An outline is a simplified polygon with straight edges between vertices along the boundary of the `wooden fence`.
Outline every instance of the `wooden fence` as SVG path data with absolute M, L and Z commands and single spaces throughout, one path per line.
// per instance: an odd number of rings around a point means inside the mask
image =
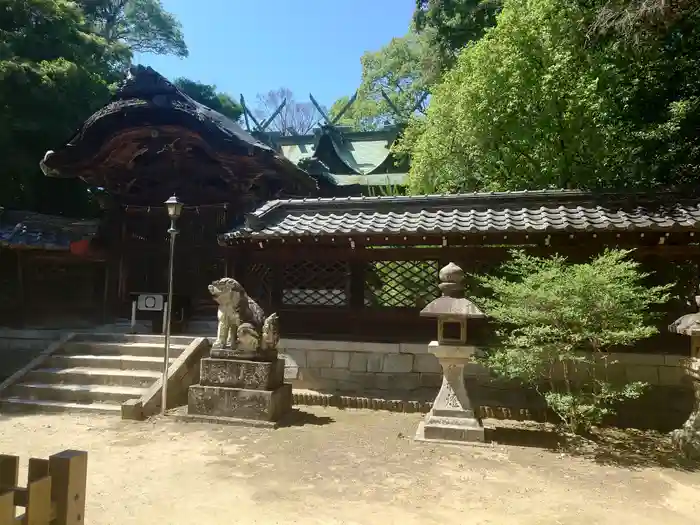
M 29 458 L 28 466 L 27 485 L 25 489 L 18 486 L 19 457 L 9 455 L 0 455 L 0 525 L 80 525 L 84 523 L 87 470 L 87 452 L 81 451 L 67 450 L 51 456 L 47 459 Z M 24 514 L 17 517 L 16 507 L 24 507 Z

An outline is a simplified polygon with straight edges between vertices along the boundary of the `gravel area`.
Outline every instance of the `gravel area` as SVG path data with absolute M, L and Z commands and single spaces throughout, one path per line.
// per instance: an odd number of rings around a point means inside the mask
M 114 417 L 86 415 L 22 415 L 0 418 L 0 453 L 21 455 L 24 468 L 28 457 L 44 457 L 67 448 L 89 451 L 89 469 L 86 524 L 103 525 L 255 524 L 450 525 L 455 524 L 542 525 L 546 524 L 589 525 L 596 524 L 675 525 L 700 523 L 700 474 L 687 469 L 648 465 L 639 460 L 623 466 L 609 457 L 576 456 L 534 448 L 494 446 L 472 447 L 418 443 L 411 440 L 421 415 L 301 406 L 293 426 L 273 430 L 188 423 L 159 418 L 146 422 L 122 421 Z

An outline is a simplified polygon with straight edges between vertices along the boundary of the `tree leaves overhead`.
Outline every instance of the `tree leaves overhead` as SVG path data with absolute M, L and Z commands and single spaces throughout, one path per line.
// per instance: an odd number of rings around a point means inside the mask
M 185 43 L 181 25 L 174 15 L 165 10 L 160 0 L 81 0 L 77 3 L 83 8 L 86 18 L 93 31 L 106 39 L 109 43 L 122 42 L 134 52 L 166 55 L 170 54 L 180 57 L 188 57 L 188 51 Z
M 202 83 L 181 77 L 174 80 L 173 84 L 190 97 L 196 101 L 206 106 L 211 109 L 220 113 L 237 122 L 243 112 L 242 106 L 225 93 L 216 92 L 216 86 Z
M 425 41 L 413 31 L 402 37 L 393 39 L 379 51 L 365 53 L 361 59 L 362 67 L 362 80 L 358 93 L 358 99 L 375 102 L 380 114 L 390 122 L 407 120 L 415 111 L 424 112 L 427 105 L 425 98 L 428 84 L 423 75 L 423 66 L 426 55 Z M 390 105 L 383 95 L 390 99 Z
M 82 181 L 51 179 L 43 176 L 38 165 L 45 152 L 65 142 L 82 122 L 109 100 L 110 92 L 124 76 L 134 52 L 169 53 L 185 57 L 187 53 L 180 25 L 173 15 L 164 10 L 159 0 L 82 0 L 75 2 L 64 0 L 5 0 L 0 6 L 0 155 L 3 159 L 0 175 L 0 205 L 78 216 L 90 213 L 89 195 Z M 240 108 L 227 95 L 217 94 L 218 110 L 230 116 L 240 115 Z
M 460 53 L 454 68 L 447 73 L 442 83 L 434 89 L 427 119 L 411 123 L 400 149 L 412 154 L 411 185 L 414 192 L 534 189 L 539 188 L 581 188 L 673 185 L 694 181 L 700 166 L 700 140 L 697 134 L 700 87 L 700 11 L 690 9 L 650 31 L 643 25 L 634 40 L 614 31 L 594 38 L 591 32 L 607 4 L 601 0 L 592 6 L 570 0 L 506 0 L 495 28 Z
M 406 122 L 415 113 L 424 114 L 428 103 L 428 93 L 433 68 L 425 37 L 410 30 L 405 36 L 393 39 L 386 45 L 376 52 L 366 52 L 361 58 L 362 76 L 356 99 L 343 115 L 339 123 L 363 131 L 375 130 L 384 126 Z M 335 117 L 351 97 L 346 96 L 336 101 L 331 108 L 330 114 Z
M 471 42 L 476 41 L 483 37 L 487 29 L 495 25 L 497 15 L 501 8 L 502 0 L 416 0 L 416 7 L 413 20 L 418 32 L 425 33 L 433 55 L 440 63 L 440 69 L 444 70 L 452 66 L 459 51 Z
M 52 212 L 65 211 L 78 214 L 85 203 L 86 192 L 75 193 L 76 181 L 45 180 L 37 164 L 46 151 L 66 140 L 80 123 L 109 99 L 109 85 L 120 78 L 119 66 L 128 58 L 128 49 L 120 43 L 111 44 L 86 30 L 82 13 L 74 3 L 61 0 L 10 0 L 0 10 L 0 128 L 0 155 L 3 159 L 0 183 L 0 204 Z

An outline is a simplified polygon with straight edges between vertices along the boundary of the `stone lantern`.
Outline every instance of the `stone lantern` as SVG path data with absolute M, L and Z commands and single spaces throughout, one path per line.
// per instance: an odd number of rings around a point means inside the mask
M 672 432 L 671 437 L 674 445 L 688 457 L 694 459 L 700 459 L 700 312 L 684 315 L 669 326 L 669 332 L 690 336 L 690 356 L 685 362 L 685 367 L 686 374 L 692 383 L 694 392 L 694 404 L 693 409 L 689 417 L 682 427 Z M 700 294 L 694 298 L 696 303 L 700 309 Z
M 441 296 L 430 303 L 420 312 L 420 316 L 437 318 L 437 340 L 429 343 L 429 352 L 436 356 L 442 368 L 443 374 L 442 386 L 433 403 L 432 409 L 420 424 L 415 439 L 425 441 L 476 442 L 484 442 L 484 428 L 478 417 L 478 407 L 473 406 L 466 387 L 464 372 L 465 367 L 472 359 L 478 348 L 468 344 L 468 319 L 485 317 L 484 313 L 471 301 L 464 297 L 464 271 L 454 263 L 450 263 L 439 271 Z

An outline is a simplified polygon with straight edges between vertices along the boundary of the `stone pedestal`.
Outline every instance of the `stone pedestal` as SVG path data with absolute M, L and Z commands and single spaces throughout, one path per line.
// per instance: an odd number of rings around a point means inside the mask
M 231 350 L 212 350 L 212 357 L 201 359 L 200 384 L 189 387 L 187 419 L 232 424 L 239 424 L 255 426 L 275 426 L 277 421 L 292 409 L 292 391 L 291 384 L 284 384 L 284 360 L 275 358 L 269 361 L 254 360 L 237 357 L 221 358 L 222 354 Z
M 483 443 L 485 439 L 484 427 L 478 417 L 467 392 L 464 375 L 464 368 L 471 360 L 477 349 L 473 346 L 465 346 L 441 345 L 436 340 L 429 344 L 429 350 L 439 361 L 443 371 L 443 379 L 441 388 L 434 402 L 431 410 L 420 424 L 416 434 L 416 440 L 425 441 L 448 442 L 462 442 Z
M 688 378 L 692 381 L 695 397 L 693 409 L 688 419 L 681 428 L 675 430 L 671 433 L 671 437 L 674 444 L 686 457 L 694 459 L 700 459 L 700 328 L 687 331 L 691 338 L 691 357 L 686 360 L 685 367 Z

